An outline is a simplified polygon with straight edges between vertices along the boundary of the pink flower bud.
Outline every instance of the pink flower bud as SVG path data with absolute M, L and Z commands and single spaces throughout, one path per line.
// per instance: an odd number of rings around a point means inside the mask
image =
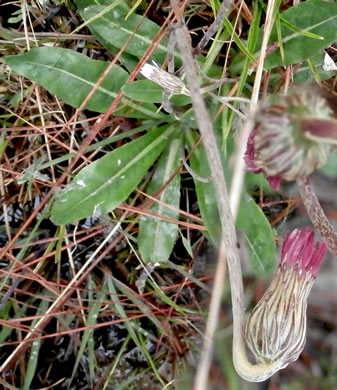
M 303 176 L 307 176 L 326 163 L 330 152 L 337 143 L 337 122 L 333 116 L 333 112 L 325 98 L 319 94 L 318 90 L 299 87 L 290 91 L 288 95 L 276 96 L 276 102 L 268 103 L 259 110 L 255 119 L 255 128 L 250 135 L 245 156 L 245 160 L 249 171 L 256 173 L 264 172 L 272 188 L 278 189 L 281 180 L 291 181 Z
M 304 347 L 306 336 L 306 319 L 307 299 L 326 251 L 325 243 L 315 243 L 314 233 L 308 228 L 303 231 L 296 229 L 285 237 L 283 244 L 280 264 L 267 290 L 252 312 L 246 324 L 246 338 L 248 346 L 258 362 L 271 363 L 277 363 L 278 369 L 283 368 L 298 358 Z

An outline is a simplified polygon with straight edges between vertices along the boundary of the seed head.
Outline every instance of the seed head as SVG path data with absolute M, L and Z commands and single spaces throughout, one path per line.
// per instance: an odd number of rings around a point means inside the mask
M 250 135 L 245 156 L 245 160 L 249 171 L 256 173 L 264 172 L 272 188 L 278 189 L 281 180 L 291 181 L 303 176 L 307 176 L 326 163 L 330 153 L 337 143 L 337 122 L 333 116 L 333 112 L 325 98 L 315 89 L 298 88 L 290 91 L 288 95 L 278 96 L 275 102 L 268 103 L 260 109 L 256 115 L 254 129 Z
M 169 73 L 156 66 L 147 63 L 140 69 L 140 73 L 146 78 L 156 83 L 166 90 L 172 94 L 184 94 L 189 96 L 190 94 L 189 90 L 186 87 L 182 80 L 176 76 Z
M 315 243 L 314 233 L 308 228 L 303 231 L 296 229 L 285 237 L 281 255 L 281 261 L 269 287 L 262 298 L 253 310 L 246 324 L 246 338 L 248 346 L 258 362 L 271 363 L 277 363 L 279 369 L 283 368 L 298 358 L 304 347 L 306 336 L 306 319 L 307 299 L 326 251 L 326 245 L 322 243 Z

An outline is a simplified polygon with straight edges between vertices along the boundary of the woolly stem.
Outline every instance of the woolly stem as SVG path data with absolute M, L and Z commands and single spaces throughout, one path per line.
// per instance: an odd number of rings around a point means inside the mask
M 191 94 L 191 98 L 195 114 L 204 143 L 217 197 L 219 212 L 221 216 L 222 230 L 222 239 L 219 253 L 218 266 L 215 286 L 213 290 L 212 301 L 212 334 L 214 331 L 216 323 L 213 319 L 217 318 L 221 299 L 222 283 L 219 288 L 218 279 L 223 283 L 224 273 L 224 263 L 227 258 L 231 288 L 233 313 L 233 359 L 236 370 L 240 376 L 248 381 L 255 382 L 263 381 L 270 377 L 280 368 L 278 362 L 262 363 L 253 365 L 248 360 L 245 346 L 244 327 L 245 323 L 244 314 L 244 296 L 240 260 L 239 255 L 236 245 L 236 236 L 233 217 L 231 211 L 228 193 L 224 178 L 222 165 L 220 155 L 218 150 L 212 125 L 210 118 L 200 92 L 195 64 L 190 45 L 187 36 L 187 31 L 181 22 L 176 25 L 174 33 L 176 34 L 177 44 L 182 55 L 183 62 L 187 83 Z M 268 9 L 270 13 L 274 4 L 274 0 L 270 0 Z M 197 380 L 206 381 L 205 377 Z M 208 347 L 212 341 L 207 340 Z M 266 47 L 266 38 L 264 43 Z
M 337 233 L 333 226 L 330 223 L 323 210 L 313 189 L 310 179 L 307 177 L 302 177 L 297 179 L 297 183 L 302 200 L 309 217 L 311 220 L 314 226 L 319 233 L 322 239 L 327 245 L 330 252 L 337 258 Z

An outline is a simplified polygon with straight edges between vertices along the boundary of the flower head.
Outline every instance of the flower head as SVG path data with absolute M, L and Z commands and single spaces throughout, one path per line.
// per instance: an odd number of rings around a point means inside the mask
M 182 80 L 176 76 L 169 73 L 156 66 L 146 63 L 145 63 L 140 70 L 140 73 L 146 78 L 156 83 L 166 90 L 172 94 L 184 94 L 189 96 L 190 94 L 189 90 L 186 87 Z
M 304 347 L 306 335 L 306 317 L 307 299 L 326 251 L 325 243 L 315 243 L 314 233 L 308 228 L 303 231 L 296 229 L 285 237 L 281 254 L 281 261 L 269 287 L 259 302 L 253 310 L 246 324 L 246 338 L 248 346 L 258 362 L 271 363 L 277 363 L 279 369 L 283 368 L 298 358 Z
M 318 91 L 305 88 L 298 88 L 290 91 L 288 95 L 278 96 L 275 102 L 269 103 L 261 108 L 256 115 L 255 122 L 255 127 L 249 138 L 245 157 L 245 161 L 249 170 L 255 173 L 264 172 L 272 188 L 277 189 L 282 179 L 290 181 L 302 176 L 308 176 L 315 170 L 325 164 L 331 151 L 337 143 L 337 122 L 333 117 L 333 112 L 327 101 Z

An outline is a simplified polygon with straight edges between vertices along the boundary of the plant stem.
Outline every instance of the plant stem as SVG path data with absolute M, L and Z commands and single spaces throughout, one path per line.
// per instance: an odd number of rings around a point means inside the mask
M 215 33 L 217 33 L 217 32 L 223 23 L 224 19 L 227 15 L 230 8 L 232 4 L 232 0 L 223 0 L 214 21 L 200 41 L 194 54 L 197 54 L 201 52 L 206 46 Z
M 331 225 L 322 208 L 313 189 L 310 179 L 307 177 L 297 178 L 297 183 L 299 190 L 301 196 L 306 210 L 314 226 L 319 233 L 323 241 L 327 244 L 328 248 L 333 255 L 337 258 L 337 233 L 333 226 Z
M 240 260 L 236 242 L 236 235 L 227 188 L 224 178 L 222 164 L 210 118 L 201 94 L 196 69 L 192 52 L 188 39 L 188 33 L 181 22 L 176 25 L 174 33 L 176 34 L 177 44 L 182 56 L 186 79 L 191 95 L 194 111 L 204 143 L 217 197 L 217 201 L 222 227 L 222 238 L 220 246 L 217 270 L 212 296 L 210 320 L 207 325 L 206 336 L 203 352 L 210 355 L 213 335 L 215 331 L 220 306 L 222 289 L 225 276 L 225 260 L 227 259 L 231 287 L 233 314 L 233 359 L 236 370 L 240 376 L 249 381 L 256 382 L 264 381 L 279 369 L 277 362 L 253 365 L 249 362 L 246 354 L 244 332 L 244 296 Z M 206 372 L 197 374 L 195 389 L 205 389 L 207 385 L 208 366 Z M 268 5 L 269 16 L 274 4 L 274 0 L 271 0 Z M 264 43 L 266 48 L 268 38 L 264 37 Z M 210 365 L 210 358 L 206 364 Z M 265 51 L 261 50 L 262 56 Z

